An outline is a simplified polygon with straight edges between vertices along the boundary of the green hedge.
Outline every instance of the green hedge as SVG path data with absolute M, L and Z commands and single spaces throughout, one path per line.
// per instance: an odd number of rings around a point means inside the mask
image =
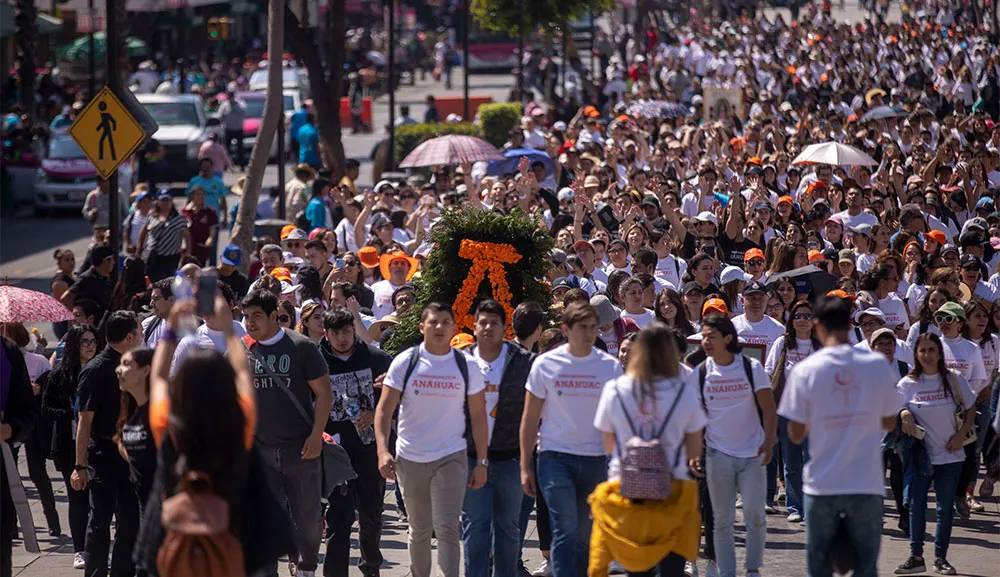
M 393 355 L 422 341 L 418 326 L 422 309 L 431 301 L 453 303 L 471 267 L 472 262 L 458 256 L 462 239 L 512 244 L 523 257 L 517 264 L 507 266 L 507 280 L 511 290 L 513 307 L 525 301 L 535 301 L 545 310 L 549 310 L 552 302 L 551 291 L 547 285 L 537 279 L 545 278 L 547 257 L 554 243 L 553 238 L 520 211 L 508 216 L 488 211 L 471 210 L 467 211 L 446 211 L 441 222 L 433 228 L 429 239 L 436 245 L 421 276 L 414 279 L 417 289 L 417 304 L 403 316 L 386 345 L 386 352 Z M 478 299 L 491 298 L 492 288 L 487 280 L 479 286 Z
M 443 123 L 409 124 L 396 127 L 394 141 L 395 163 L 397 167 L 401 161 L 421 143 L 435 137 L 451 134 L 467 135 L 479 137 L 481 134 L 478 126 L 470 122 L 461 123 Z
M 522 103 L 493 103 L 480 105 L 477 112 L 484 139 L 497 148 L 502 148 L 507 140 L 510 130 L 519 125 L 523 112 Z

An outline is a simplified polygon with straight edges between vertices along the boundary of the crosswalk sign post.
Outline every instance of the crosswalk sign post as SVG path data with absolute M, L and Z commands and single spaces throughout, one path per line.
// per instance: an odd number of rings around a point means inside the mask
M 108 86 L 104 86 L 95 96 L 79 115 L 70 127 L 69 132 L 83 152 L 103 178 L 108 179 L 146 140 L 149 135 L 140 123 Z

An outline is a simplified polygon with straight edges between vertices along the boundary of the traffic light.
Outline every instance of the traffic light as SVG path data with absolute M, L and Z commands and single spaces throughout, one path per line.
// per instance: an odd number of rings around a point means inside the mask
M 229 39 L 230 33 L 230 26 L 232 21 L 228 17 L 219 18 L 219 22 L 221 29 L 221 39 L 225 40 Z
M 207 31 L 209 40 L 219 40 L 221 37 L 221 28 L 220 19 L 216 18 L 209 18 L 207 22 Z

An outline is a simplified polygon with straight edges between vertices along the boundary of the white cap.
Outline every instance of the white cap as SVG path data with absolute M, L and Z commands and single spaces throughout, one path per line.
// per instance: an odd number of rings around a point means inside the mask
M 720 281 L 722 285 L 735 281 L 747 281 L 747 274 L 741 268 L 734 266 L 726 266 L 723 270 L 720 276 Z
M 855 321 L 859 323 L 862 316 L 872 316 L 882 320 L 883 322 L 886 320 L 883 312 L 879 308 L 872 307 L 859 311 L 855 315 Z
M 557 197 L 560 202 L 567 200 L 569 200 L 573 198 L 575 194 L 573 189 L 569 187 L 564 187 L 557 192 Z
M 718 218 L 712 213 L 708 211 L 703 211 L 696 216 L 696 220 L 703 222 L 710 222 L 717 226 L 718 226 Z

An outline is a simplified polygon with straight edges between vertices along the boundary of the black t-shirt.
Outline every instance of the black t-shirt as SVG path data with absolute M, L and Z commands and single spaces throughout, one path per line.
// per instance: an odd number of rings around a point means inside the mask
M 745 237 L 742 241 L 735 241 L 731 239 L 724 232 L 717 237 L 717 241 L 720 251 L 719 257 L 722 261 L 734 266 L 742 267 L 744 262 L 744 257 L 746 252 L 751 249 L 756 248 L 763 250 L 763 247 L 755 242 Z
M 238 270 L 234 270 L 231 274 L 227 276 L 220 273 L 219 279 L 230 287 L 238 299 L 245 297 L 248 292 L 249 286 L 249 279 Z
M 108 346 L 84 366 L 79 377 L 77 394 L 80 412 L 94 412 L 89 447 L 103 452 L 109 443 L 113 447 L 113 440 L 116 430 L 116 424 L 120 409 L 120 390 L 116 370 L 122 355 Z M 117 455 L 117 449 L 113 450 Z
M 130 480 L 136 488 L 140 498 L 145 500 L 152 486 L 157 464 L 157 450 L 154 444 L 149 419 L 149 404 L 146 403 L 135 410 L 123 426 L 122 431 L 122 443 L 125 448 L 129 459 L 130 473 Z
M 79 276 L 75 283 L 71 286 L 69 290 L 73 295 L 76 301 L 83 299 L 94 301 L 99 307 L 99 314 L 95 316 L 96 320 L 102 318 L 110 305 L 112 296 L 113 288 L 110 278 L 99 275 L 94 268 L 90 268 Z

